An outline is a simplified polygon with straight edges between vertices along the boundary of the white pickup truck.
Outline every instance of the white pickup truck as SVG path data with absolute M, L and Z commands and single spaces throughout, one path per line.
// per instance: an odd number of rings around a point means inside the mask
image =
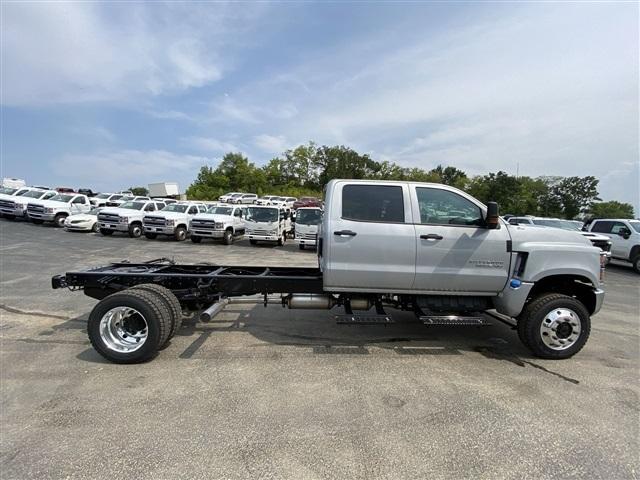
M 189 225 L 192 218 L 199 213 L 206 212 L 207 208 L 204 204 L 192 202 L 176 202 L 166 206 L 160 210 L 151 214 L 145 214 L 143 218 L 144 236 L 149 239 L 154 239 L 159 235 L 173 236 L 176 241 L 184 241 L 187 237 L 190 227 Z
M 114 206 L 126 195 L 118 193 L 101 193 L 89 199 L 93 207 L 99 207 Z
M 51 190 L 47 190 L 36 188 L 30 188 L 30 190 L 18 196 L 7 196 L 0 197 L 0 213 L 3 217 L 8 219 L 23 218 L 27 218 L 27 207 L 28 203 L 37 200 L 46 200 L 51 198 L 58 194 L 58 192 Z
M 251 206 L 246 209 L 245 223 L 248 237 L 251 244 L 255 245 L 259 241 L 275 242 L 280 246 L 284 245 L 287 238 L 293 231 L 290 212 L 278 206 Z
M 143 231 L 143 226 L 142 221 L 145 214 L 159 210 L 165 207 L 165 203 L 147 200 L 145 201 L 129 201 L 122 204 L 118 207 L 109 207 L 105 208 L 98 213 L 98 221 L 100 225 L 100 233 L 105 236 L 111 235 L 115 232 L 126 232 L 132 238 L 140 237 Z
M 194 243 L 200 243 L 203 238 L 222 239 L 225 245 L 230 245 L 237 238 L 242 237 L 245 233 L 245 224 L 244 219 L 246 207 L 225 204 L 212 206 L 205 212 L 192 217 L 190 226 L 191 240 Z
M 36 224 L 40 224 L 44 222 L 52 222 L 58 227 L 63 227 L 66 219 L 68 216 L 79 213 L 88 213 L 92 208 L 88 196 L 74 193 L 59 193 L 46 200 L 41 200 L 27 203 L 27 214 L 29 219 Z
M 594 219 L 587 227 L 588 233 L 604 235 L 609 238 L 612 243 L 611 252 L 612 258 L 623 261 L 630 262 L 637 273 L 640 273 L 640 220 L 618 219 Z
M 295 242 L 298 243 L 300 250 L 304 250 L 306 246 L 316 247 L 317 243 L 317 237 L 319 226 L 322 221 L 322 209 L 314 207 L 302 207 L 297 209 L 295 220 Z

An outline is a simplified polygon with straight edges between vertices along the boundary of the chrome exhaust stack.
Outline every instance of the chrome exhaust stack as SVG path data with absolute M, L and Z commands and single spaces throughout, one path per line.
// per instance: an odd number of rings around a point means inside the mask
M 222 298 L 217 302 L 213 304 L 205 310 L 200 313 L 200 320 L 203 322 L 209 322 L 217 315 L 227 306 L 229 302 L 229 298 Z

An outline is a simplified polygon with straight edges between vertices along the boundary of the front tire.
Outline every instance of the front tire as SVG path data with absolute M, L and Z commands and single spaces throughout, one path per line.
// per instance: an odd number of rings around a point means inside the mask
M 233 232 L 230 230 L 226 230 L 224 233 L 223 239 L 223 243 L 226 245 L 231 245 L 233 242 Z
M 564 359 L 569 358 L 579 352 L 587 342 L 590 332 L 590 316 L 585 306 L 575 298 L 563 294 L 547 293 L 536 298 L 526 305 L 518 319 L 518 335 L 525 345 L 538 357 L 548 359 Z
M 91 344 L 99 354 L 111 362 L 125 364 L 147 362 L 156 355 L 160 346 L 166 342 L 171 328 L 171 312 L 163 300 L 157 293 L 132 289 L 110 295 L 100 301 L 93 309 L 88 320 L 88 334 Z
M 180 226 L 175 229 L 174 233 L 174 237 L 176 241 L 182 241 L 186 240 L 187 235 L 187 231 L 185 227 Z
M 66 215 L 62 214 L 57 214 L 54 219 L 54 223 L 56 227 L 60 228 L 64 227 L 64 223 L 66 219 Z
M 132 238 L 138 238 L 141 236 L 142 232 L 142 228 L 140 224 L 136 223 L 133 223 L 135 224 L 130 225 L 128 231 L 129 236 Z
M 98 222 L 95 222 L 92 227 L 91 231 L 94 233 L 99 233 L 100 231 L 100 226 Z

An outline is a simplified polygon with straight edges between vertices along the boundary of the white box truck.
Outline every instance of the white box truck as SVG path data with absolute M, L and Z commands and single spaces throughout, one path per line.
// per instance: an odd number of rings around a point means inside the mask
M 161 182 L 159 183 L 152 183 L 148 184 L 149 194 L 150 197 L 171 197 L 180 195 L 178 183 L 174 182 Z

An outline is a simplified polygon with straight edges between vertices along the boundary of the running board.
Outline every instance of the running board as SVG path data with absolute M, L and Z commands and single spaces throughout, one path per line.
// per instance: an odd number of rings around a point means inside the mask
M 365 325 L 388 324 L 395 323 L 390 315 L 382 314 L 338 314 L 333 316 L 338 324 L 354 324 Z
M 446 315 L 442 316 L 429 315 L 417 317 L 426 325 L 451 326 L 483 326 L 492 325 L 485 318 L 478 316 L 464 316 Z

